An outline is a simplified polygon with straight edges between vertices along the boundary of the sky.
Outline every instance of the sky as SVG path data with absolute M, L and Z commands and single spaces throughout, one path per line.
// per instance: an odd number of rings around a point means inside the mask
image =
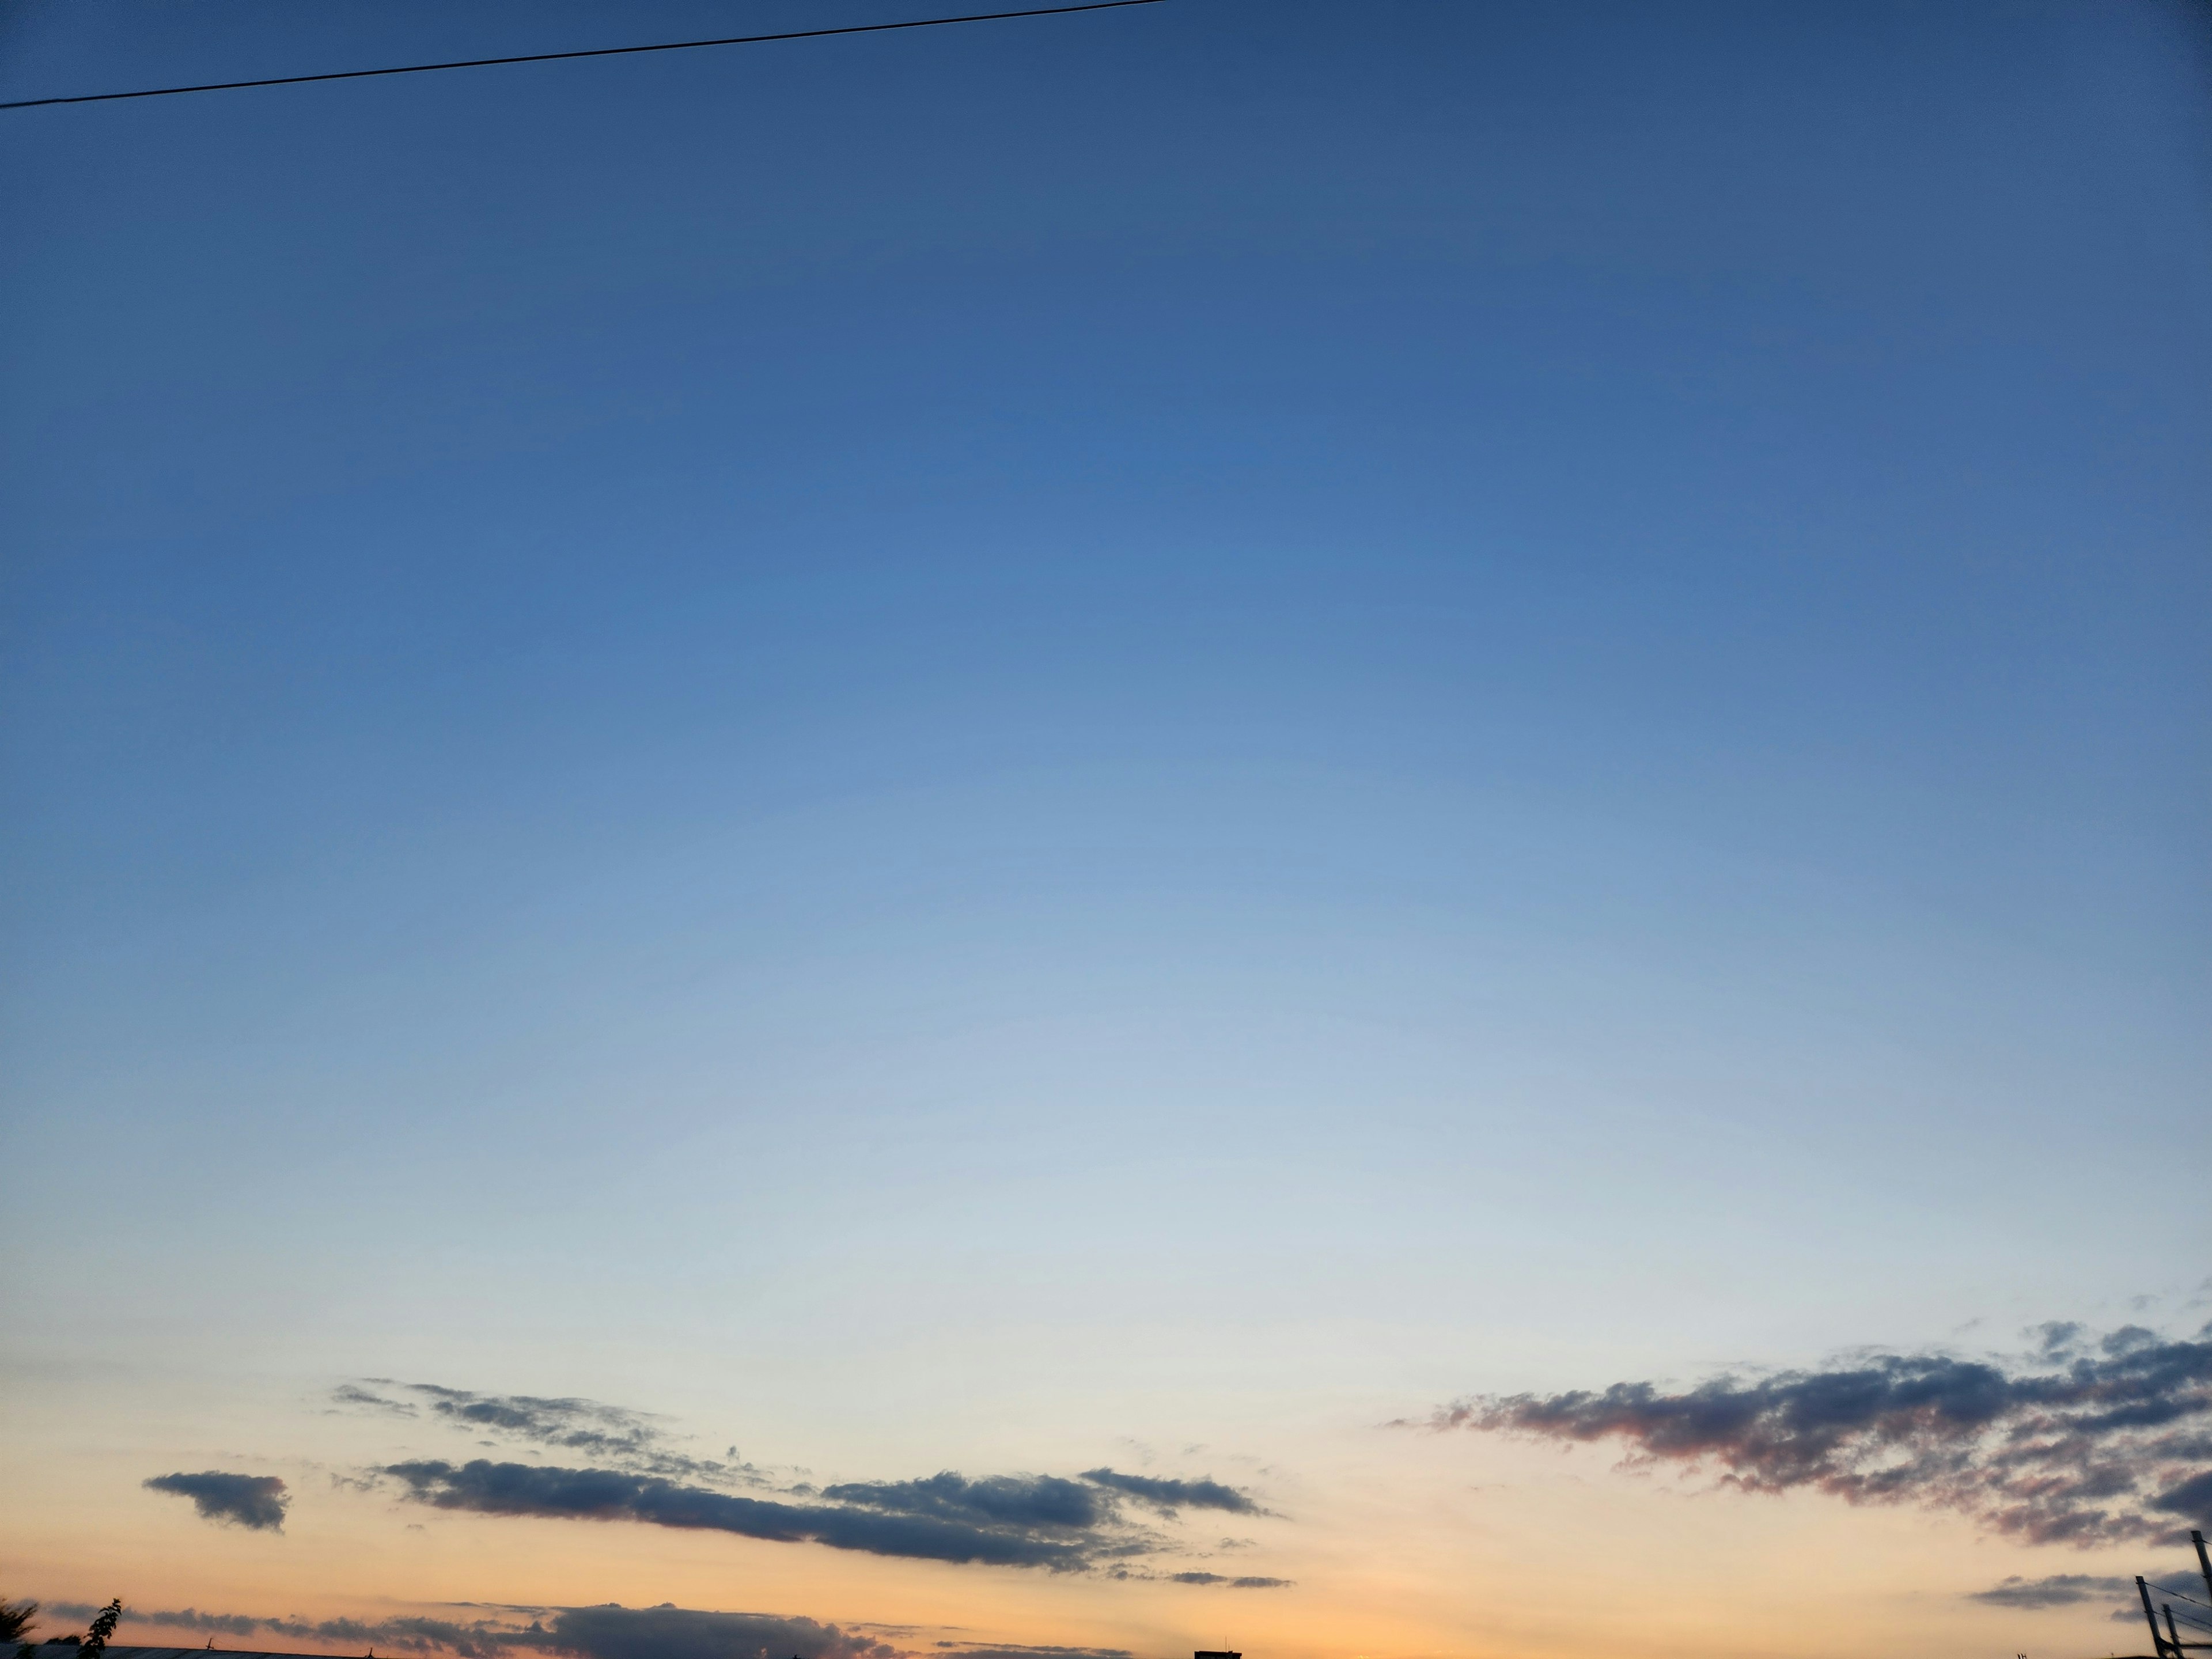
M 1457 0 L 1172 0 L 1079 15 L 0 113 L 0 1161 L 13 1201 L 0 1257 L 0 1595 L 43 1600 L 52 1632 L 120 1595 L 125 1641 L 513 1659 L 1163 1659 L 1224 1646 L 1263 1659 L 2137 1652 L 2132 1574 L 2189 1590 L 2186 1528 L 2212 1524 L 2212 1233 L 2202 1203 L 2212 1054 L 2212 21 L 2185 3 L 1492 5 Z M 0 100 L 937 15 L 905 0 L 352 1 L 12 0 L 0 12 Z

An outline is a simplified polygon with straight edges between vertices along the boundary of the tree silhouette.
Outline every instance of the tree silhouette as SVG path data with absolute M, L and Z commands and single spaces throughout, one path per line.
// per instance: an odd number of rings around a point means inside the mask
M 28 1600 L 12 1603 L 0 1598 L 0 1642 L 16 1642 L 24 1639 L 40 1610 L 40 1603 Z
M 89 1655 L 101 1653 L 118 1625 L 122 1613 L 122 1604 L 118 1597 L 114 1599 L 95 1616 L 88 1628 L 82 1645 L 82 1653 Z

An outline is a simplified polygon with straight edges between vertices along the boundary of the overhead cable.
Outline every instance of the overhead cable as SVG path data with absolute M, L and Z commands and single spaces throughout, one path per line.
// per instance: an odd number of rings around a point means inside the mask
M 0 110 L 126 100 L 525 64 L 720 47 L 1070 14 L 1164 3 L 1160 0 L 1086 0 L 1085 3 L 740 36 L 505 56 L 465 60 L 112 92 L 0 101 Z

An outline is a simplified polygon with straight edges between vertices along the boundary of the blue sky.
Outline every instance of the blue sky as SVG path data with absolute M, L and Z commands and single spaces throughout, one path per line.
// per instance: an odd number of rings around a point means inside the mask
M 6 114 L 4 366 L 5 1161 L 23 1201 L 102 1219 L 18 1241 L 5 1305 L 57 1370 L 124 1366 L 155 1397 L 163 1367 L 279 1389 L 380 1374 L 739 1418 L 738 1436 L 925 1474 L 976 1447 L 981 1416 L 1109 1436 L 1228 1424 L 1365 1423 L 1457 1392 L 1571 1386 L 2103 1317 L 2201 1279 L 2206 994 L 2212 270 L 2202 17 L 2177 7 L 1486 7 L 1172 2 L 1081 18 Z M 0 23 L 7 96 L 817 23 L 823 5 L 157 7 L 22 5 Z M 863 1426 L 886 1355 L 928 1385 Z

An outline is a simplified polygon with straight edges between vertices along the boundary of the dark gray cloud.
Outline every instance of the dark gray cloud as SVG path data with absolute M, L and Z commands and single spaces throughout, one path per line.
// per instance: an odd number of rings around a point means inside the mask
M 465 1659 L 493 1659 L 507 1650 L 507 1637 L 516 1633 L 493 1624 L 470 1624 L 432 1618 L 412 1617 L 370 1621 L 346 1619 L 311 1621 L 295 1617 L 276 1618 L 202 1612 L 191 1607 L 177 1610 L 148 1611 L 125 1607 L 122 1628 L 146 1627 L 245 1638 L 264 1635 L 285 1641 L 319 1641 L 374 1645 L 392 1651 L 423 1653 L 444 1649 L 462 1655 Z M 66 1616 L 82 1617 L 94 1611 L 58 1607 Z
M 824 1487 L 821 1496 L 830 1500 L 893 1513 L 932 1516 L 972 1524 L 1075 1531 L 1091 1529 L 1115 1519 L 1112 1506 L 1096 1491 L 1075 1481 L 1052 1476 L 990 1477 L 972 1481 L 950 1471 L 927 1479 L 892 1483 L 844 1483 Z
M 694 1611 L 669 1605 L 641 1610 L 610 1606 L 562 1610 L 544 1638 L 532 1644 L 584 1659 L 889 1659 L 896 1651 L 888 1644 L 805 1618 L 757 1613 Z
M 2141 1599 L 2132 1577 L 2116 1575 L 2057 1574 L 2031 1579 L 2014 1575 L 1985 1590 L 1970 1593 L 1966 1599 L 2009 1609 L 2032 1611 L 2089 1604 L 2103 1606 L 2111 1621 L 2139 1626 L 2143 1618 Z M 2203 1605 L 2205 1586 L 2197 1575 L 2185 1572 L 2148 1580 L 2154 1606 L 2172 1606 L 2177 1622 L 2212 1632 L 2212 1607 Z
M 619 1470 L 562 1468 L 477 1460 L 462 1466 L 427 1460 L 388 1465 L 381 1473 L 404 1484 L 413 1499 L 439 1507 L 489 1514 L 632 1521 L 671 1528 L 719 1530 L 775 1541 L 809 1541 L 876 1554 L 944 1561 L 1079 1570 L 1103 1555 L 1121 1553 L 1142 1544 L 1066 1525 L 933 1512 L 911 1512 L 858 1504 L 795 1504 L 730 1494 Z
M 1246 1575 L 1232 1577 L 1201 1571 L 1194 1571 L 1165 1575 L 1169 1582 L 1195 1585 L 1222 1586 L 1235 1589 L 1271 1589 L 1289 1587 L 1293 1581 L 1279 1578 Z
M 2132 1578 L 2110 1575 L 2058 1574 L 2030 1580 L 2015 1575 L 1987 1589 L 1971 1593 L 1967 1599 L 2004 1607 L 2034 1609 L 2074 1605 L 2087 1601 L 2109 1602 L 2117 1593 L 2134 1594 Z
M 954 1471 L 902 1480 L 775 1484 L 749 1464 L 693 1458 L 676 1449 L 658 1418 L 580 1398 L 481 1394 L 441 1385 L 364 1379 L 333 1391 L 335 1407 L 444 1423 L 478 1437 L 522 1443 L 534 1459 L 538 1447 L 584 1454 L 568 1468 L 483 1456 L 463 1462 L 430 1457 L 393 1462 L 368 1474 L 399 1482 L 412 1499 L 437 1507 L 481 1513 L 635 1522 L 922 1559 L 1079 1571 L 1170 1547 L 1128 1511 L 1133 1505 L 1170 1518 L 1188 1509 L 1266 1515 L 1250 1495 L 1211 1479 L 1162 1479 L 1095 1468 L 1079 1478 L 1026 1474 L 968 1478 Z
M 1084 1480 L 1134 1497 L 1170 1514 L 1183 1508 L 1211 1509 L 1249 1515 L 1266 1513 L 1247 1493 L 1206 1478 L 1193 1480 L 1161 1479 L 1120 1473 L 1103 1468 L 1083 1473 Z
M 596 1463 L 708 1485 L 765 1485 L 760 1472 L 740 1462 L 695 1457 L 681 1450 L 658 1417 L 582 1398 L 483 1394 L 431 1383 L 366 1379 L 334 1389 L 331 1399 L 342 1407 L 408 1417 L 424 1416 L 480 1437 L 581 1454 Z
M 346 1383 L 331 1391 L 331 1398 L 333 1403 L 341 1407 L 384 1412 L 396 1416 L 412 1417 L 418 1415 L 416 1407 L 410 1402 L 388 1398 L 360 1383 Z
M 2212 1524 L 2212 1325 L 2186 1341 L 2129 1327 L 2091 1343 L 2074 1327 L 2051 1325 L 2033 1358 L 2017 1363 L 1959 1359 L 1947 1355 L 1877 1353 L 1826 1370 L 1790 1371 L 1749 1381 L 1726 1374 L 1677 1394 L 1647 1382 L 1618 1382 L 1601 1391 L 1477 1397 L 1440 1409 L 1428 1422 L 1433 1428 L 1510 1432 L 1565 1443 L 1616 1440 L 1638 1462 L 1717 1470 L 1721 1482 L 1756 1492 L 1812 1488 L 1856 1503 L 1907 1503 L 1960 1511 L 1989 1529 L 2037 1543 L 2100 1544 L 2175 1535 L 2185 1524 Z
M 401 1385 L 422 1399 L 432 1413 L 465 1428 L 585 1453 L 604 1460 L 628 1460 L 652 1455 L 664 1437 L 657 1424 L 641 1413 L 582 1399 L 485 1395 L 428 1383 Z
M 2152 1509 L 2179 1516 L 2200 1527 L 2211 1523 L 2207 1517 L 2212 1517 L 2212 1468 L 2181 1480 L 2160 1492 L 2150 1501 Z M 2200 1458 L 2212 1458 L 2212 1437 L 2197 1437 L 2196 1455 Z
M 2026 1334 L 2037 1339 L 2039 1353 L 2046 1358 L 2069 1358 L 2087 1334 L 2086 1328 L 2078 1322 L 2048 1321 L 2033 1328 Z
M 495 1620 L 466 1621 L 413 1616 L 372 1621 L 343 1619 L 319 1621 L 181 1610 L 154 1613 L 125 1608 L 124 1625 L 237 1637 L 268 1636 L 288 1641 L 325 1641 L 409 1653 L 449 1651 L 466 1659 L 496 1659 L 526 1653 L 571 1656 L 573 1659 L 896 1659 L 899 1650 L 880 1641 L 803 1617 L 684 1609 L 670 1605 L 635 1610 L 612 1605 L 546 1610 L 526 1625 Z
M 189 1498 L 200 1516 L 210 1520 L 264 1530 L 281 1530 L 289 1501 L 285 1481 L 276 1477 L 206 1471 L 195 1474 L 176 1473 L 147 1479 L 141 1484 L 148 1489 Z

